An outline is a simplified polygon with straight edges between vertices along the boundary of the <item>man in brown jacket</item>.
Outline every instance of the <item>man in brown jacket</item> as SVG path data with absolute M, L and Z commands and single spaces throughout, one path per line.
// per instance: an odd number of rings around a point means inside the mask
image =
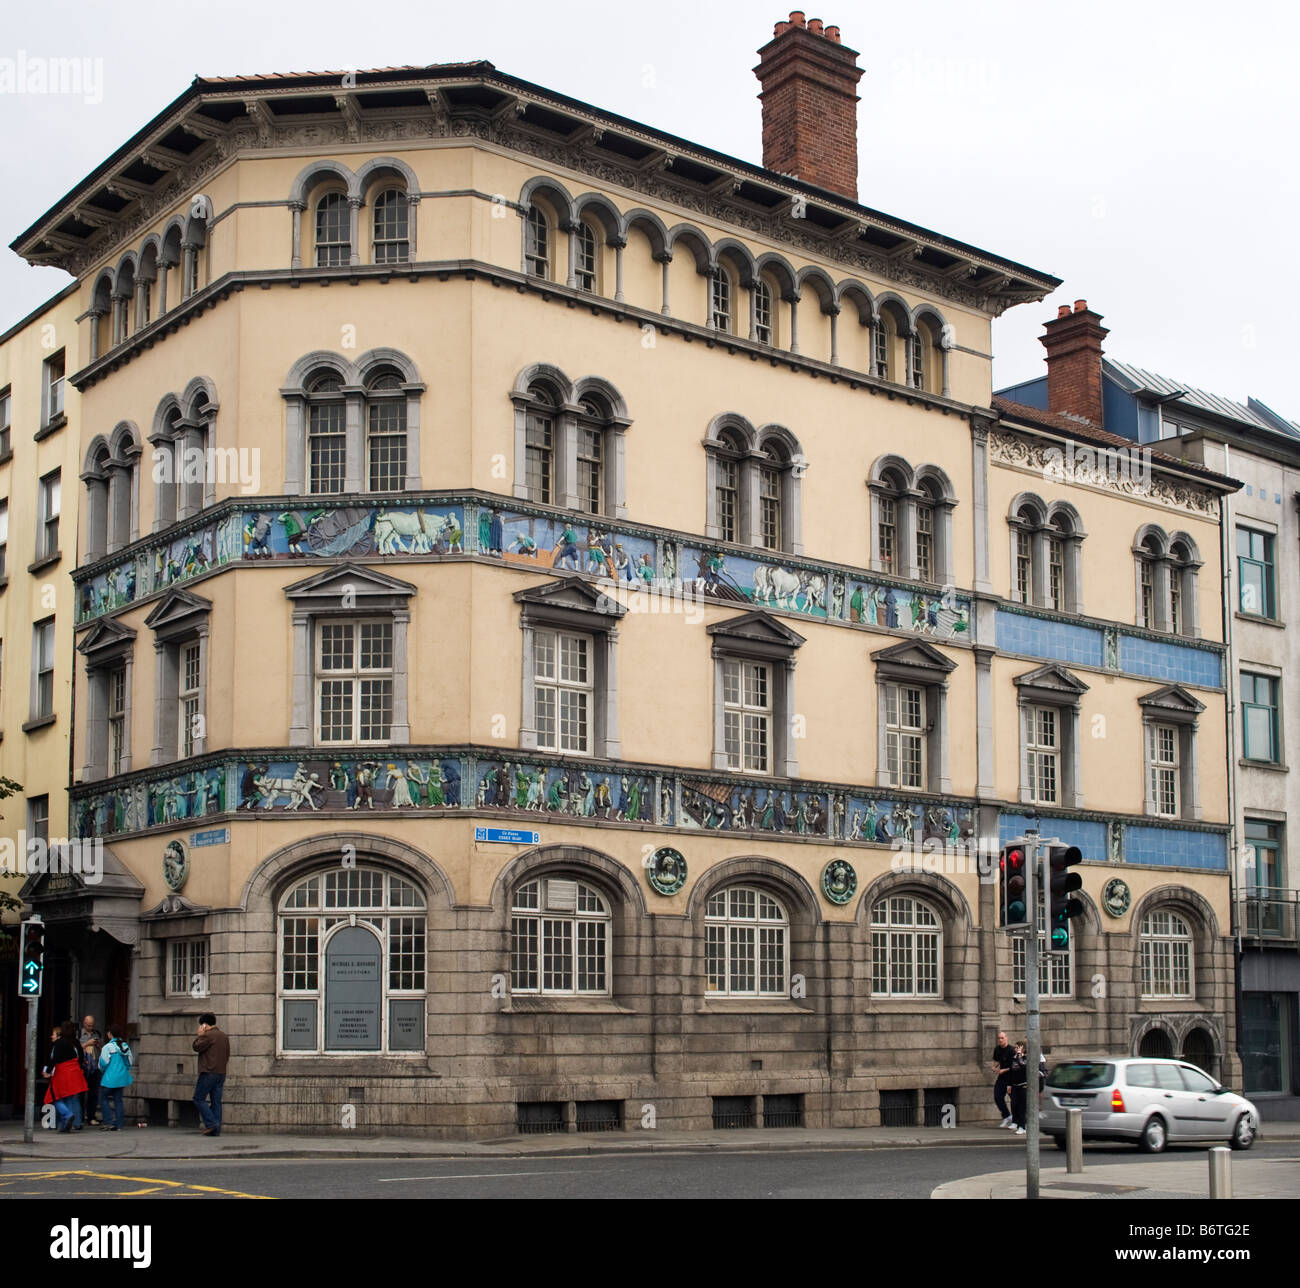
M 203 1123 L 202 1134 L 217 1136 L 221 1134 L 223 1089 L 230 1052 L 229 1037 L 218 1028 L 215 1013 L 200 1014 L 196 1038 L 193 1042 L 193 1048 L 198 1054 L 198 1074 L 194 1097 Z

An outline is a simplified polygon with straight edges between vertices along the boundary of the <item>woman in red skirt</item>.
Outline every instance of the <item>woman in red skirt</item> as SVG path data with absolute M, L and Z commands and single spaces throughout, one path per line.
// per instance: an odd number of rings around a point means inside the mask
M 57 1131 L 82 1130 L 81 1094 L 89 1090 L 83 1070 L 84 1052 L 78 1039 L 76 1025 L 69 1019 L 60 1026 L 58 1039 L 54 1042 L 45 1071 L 51 1080 L 44 1099 L 45 1104 L 53 1103 L 60 1120 Z

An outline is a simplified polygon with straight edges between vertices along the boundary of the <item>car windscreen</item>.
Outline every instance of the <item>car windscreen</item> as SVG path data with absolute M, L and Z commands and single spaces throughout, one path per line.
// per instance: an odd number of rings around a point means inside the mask
M 1071 1061 L 1057 1064 L 1048 1077 L 1048 1086 L 1072 1089 L 1094 1089 L 1109 1086 L 1115 1079 L 1115 1066 L 1111 1063 L 1091 1061 Z

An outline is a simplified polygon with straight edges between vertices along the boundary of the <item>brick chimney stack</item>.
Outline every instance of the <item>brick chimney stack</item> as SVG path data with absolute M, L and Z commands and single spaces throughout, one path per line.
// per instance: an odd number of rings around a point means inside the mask
M 841 44 L 839 27 L 825 26 L 819 18 L 806 21 L 803 11 L 794 11 L 787 22 L 777 22 L 773 40 L 759 51 L 760 63 L 753 69 L 762 87 L 759 97 L 763 105 L 763 164 L 767 168 L 857 200 L 857 85 L 864 72 L 857 64 L 858 52 Z
M 1086 300 L 1077 300 L 1072 311 L 1068 305 L 1059 306 L 1057 317 L 1045 323 L 1045 334 L 1039 338 L 1047 350 L 1048 384 L 1048 411 L 1083 417 L 1099 428 L 1103 427 L 1102 341 L 1110 332 L 1100 324 L 1102 317 L 1089 309 Z

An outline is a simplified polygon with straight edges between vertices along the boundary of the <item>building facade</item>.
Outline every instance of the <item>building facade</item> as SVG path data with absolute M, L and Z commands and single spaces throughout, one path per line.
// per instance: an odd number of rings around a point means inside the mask
M 77 288 L 74 284 L 0 335 L 0 776 L 17 786 L 0 806 L 0 888 L 17 900 L 28 876 L 27 839 L 43 842 L 67 837 L 73 643 L 73 589 L 80 480 L 78 397 L 67 378 L 80 367 Z M 21 1105 L 24 1092 L 26 1006 L 17 998 L 18 911 L 0 908 L 0 1117 Z M 72 961 L 63 957 L 50 963 L 51 971 L 66 977 Z
M 744 164 L 476 64 L 198 82 L 14 243 L 20 254 L 75 273 L 86 363 L 80 368 L 84 486 L 78 567 L 74 830 L 107 843 L 102 888 L 24 891 L 71 946 L 92 922 L 117 927 L 126 1016 L 139 1030 L 138 1096 L 161 1120 L 187 1109 L 194 1014 L 216 1010 L 235 1047 L 226 1111 L 231 1127 L 408 1128 L 443 1135 L 642 1126 L 852 1125 L 992 1116 L 986 1058 L 997 1028 L 1023 1025 L 1023 961 L 997 926 L 986 849 L 1032 825 L 1084 848 L 1086 910 L 1071 957 L 1045 965 L 1045 1032 L 1054 1052 L 1149 1049 L 1159 1035 L 1215 1071 L 1235 1070 L 1219 529 L 1225 475 L 1161 454 L 1137 483 L 1065 474 L 1057 458 L 1116 439 L 991 397 L 991 319 L 1056 287 L 1057 279 L 861 206 L 844 148 L 783 152 L 780 170 Z M 795 14 L 760 54 L 767 132 L 806 138 L 799 77 L 836 90 L 811 100 L 837 130 L 853 117 L 856 53 Z M 1178 630 L 1140 624 L 1115 564 L 1145 529 L 1160 529 L 1189 552 Z
M 1099 348 L 1086 359 L 1091 380 L 1066 379 L 1053 400 L 1045 377 L 1007 393 L 1037 406 L 1074 411 L 1089 384 L 1101 396 L 1103 423 L 1117 434 L 1244 480 L 1242 488 L 1225 500 L 1222 533 L 1228 582 L 1226 626 L 1230 646 L 1229 735 L 1226 751 L 1233 801 L 1236 948 L 1238 955 L 1239 1041 L 1244 1091 L 1258 1100 L 1265 1117 L 1300 1117 L 1300 938 L 1295 869 L 1288 853 L 1288 823 L 1300 810 L 1299 787 L 1289 771 L 1300 753 L 1295 720 L 1286 718 L 1294 676 L 1300 673 L 1300 645 L 1296 638 L 1300 585 L 1296 522 L 1300 493 L 1300 427 L 1253 398 L 1242 404 L 1102 356 Z

